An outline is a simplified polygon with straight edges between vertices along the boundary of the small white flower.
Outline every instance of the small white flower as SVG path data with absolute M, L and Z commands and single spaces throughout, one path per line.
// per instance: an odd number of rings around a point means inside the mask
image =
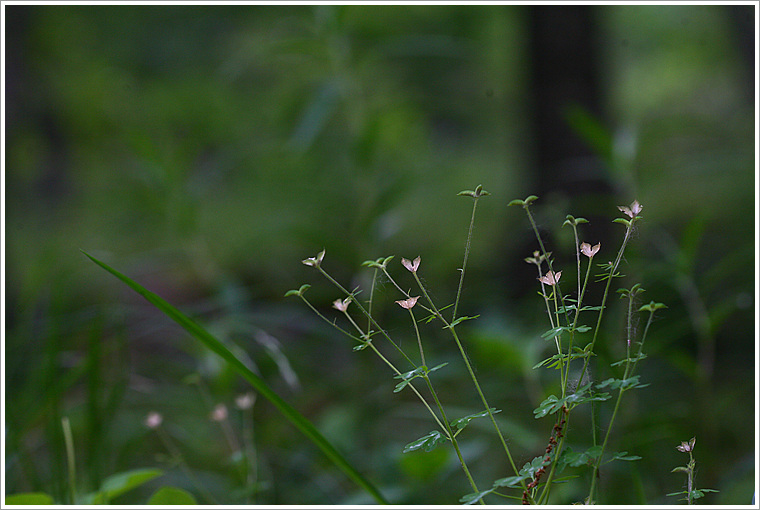
M 695 437 L 693 437 L 689 442 L 683 441 L 682 441 L 681 445 L 680 445 L 676 447 L 679 451 L 684 452 L 689 452 L 693 451 L 695 443 Z
M 345 313 L 351 301 L 350 297 L 343 300 L 338 299 L 333 302 L 333 308 Z
M 420 296 L 416 296 L 418 297 L 411 297 L 405 300 L 399 300 L 395 302 L 400 305 L 402 308 L 409 309 L 413 308 L 418 300 Z
M 640 213 L 643 208 L 638 202 L 637 200 L 634 200 L 630 207 L 626 206 L 618 206 L 619 210 L 632 219 Z
M 580 249 L 583 254 L 588 257 L 591 258 L 599 251 L 600 247 L 600 243 L 598 243 L 593 247 L 588 243 L 583 242 L 581 245 Z
M 409 270 L 410 272 L 415 273 L 418 269 L 421 261 L 421 257 L 419 255 L 418 257 L 413 260 L 415 261 L 411 261 L 407 259 L 403 258 L 402 257 L 402 261 L 401 261 L 405 268 Z
M 542 283 L 553 286 L 559 282 L 561 275 L 562 271 L 554 273 L 553 271 L 548 271 L 545 276 L 538 278 Z
M 322 261 L 324 257 L 326 250 L 323 249 L 320 253 L 318 253 L 316 257 L 312 257 L 302 260 L 302 263 L 308 266 L 315 267 L 320 267 Z

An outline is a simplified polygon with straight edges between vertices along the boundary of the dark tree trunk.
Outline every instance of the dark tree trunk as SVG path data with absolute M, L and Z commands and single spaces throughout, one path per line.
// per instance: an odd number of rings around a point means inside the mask
M 567 214 L 588 219 L 590 223 L 582 226 L 583 240 L 594 244 L 599 242 L 610 251 L 610 221 L 617 212 L 613 189 L 605 171 L 602 155 L 596 154 L 589 143 L 572 129 L 568 119 L 572 112 L 583 112 L 604 123 L 597 43 L 596 8 L 582 5 L 562 6 L 532 6 L 527 9 L 529 48 L 526 60 L 529 71 L 529 111 L 531 151 L 528 193 L 540 196 L 533 209 L 539 215 L 542 208 L 556 203 Z M 558 229 L 561 225 L 545 224 L 546 231 L 541 232 L 548 249 L 558 255 L 558 248 L 551 238 L 551 231 Z M 526 239 L 525 256 L 529 256 L 537 244 L 534 238 Z M 566 254 L 563 246 L 563 256 L 574 259 L 574 248 Z M 524 275 L 527 268 L 521 267 L 520 271 Z

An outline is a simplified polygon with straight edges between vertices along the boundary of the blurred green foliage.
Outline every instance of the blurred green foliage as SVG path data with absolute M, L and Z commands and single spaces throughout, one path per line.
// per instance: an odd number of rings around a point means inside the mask
M 346 284 L 368 283 L 361 261 L 391 255 L 423 258 L 425 279 L 442 303 L 454 298 L 471 203 L 455 193 L 482 183 L 491 194 L 479 208 L 461 311 L 481 318 L 464 326 L 469 353 L 521 464 L 543 451 L 552 425 L 532 418 L 532 411 L 551 390 L 552 373 L 530 369 L 547 351 L 540 334 L 547 328 L 526 257 L 536 248 L 524 216 L 506 204 L 535 192 L 542 175 L 532 166 L 528 6 L 61 6 L 6 6 L 5 288 L 6 492 L 46 492 L 66 502 L 67 471 L 61 417 L 71 418 L 82 494 L 94 490 L 111 474 L 151 466 L 167 474 L 113 502 L 142 503 L 161 485 L 181 486 L 203 502 L 203 495 L 143 422 L 149 411 L 158 411 L 198 483 L 220 503 L 300 504 L 372 503 L 263 401 L 255 404 L 253 427 L 246 427 L 233 399 L 248 389 L 231 370 L 83 257 L 79 248 L 88 250 L 200 320 L 246 359 L 267 382 L 313 422 L 395 504 L 453 504 L 469 490 L 453 455 L 442 450 L 401 454 L 404 445 L 428 432 L 432 425 L 409 395 L 395 394 L 388 369 L 320 323 L 283 292 L 311 282 L 311 296 L 327 310 L 337 296 L 299 261 L 326 248 L 325 265 Z M 721 504 L 749 504 L 754 476 L 755 280 L 753 71 L 740 58 L 737 17 L 752 16 L 752 6 L 594 6 L 604 120 L 568 105 L 567 120 L 602 162 L 592 176 L 611 185 L 613 196 L 576 196 L 570 188 L 542 196 L 533 207 L 560 263 L 573 260 L 571 232 L 560 227 L 566 214 L 612 218 L 618 213 L 606 205 L 642 202 L 644 219 L 627 255 L 625 272 L 647 289 L 645 296 L 669 305 L 650 331 L 641 380 L 652 385 L 627 396 L 612 447 L 644 457 L 641 461 L 608 464 L 599 489 L 611 504 L 663 503 L 684 481 L 670 470 L 681 462 L 675 446 L 696 435 L 697 484 L 722 491 L 705 499 Z M 428 328 L 433 358 L 450 365 L 437 373 L 448 404 L 460 417 L 478 411 L 463 370 L 442 333 Z M 488 428 L 474 421 L 463 444 L 476 478 L 489 482 L 507 475 Z M 242 476 L 221 426 L 208 415 L 219 401 L 227 404 L 235 433 L 252 437 L 257 459 L 255 485 Z M 621 358 L 619 313 L 608 318 L 608 336 L 601 339 L 599 366 Z M 414 343 L 403 314 L 390 307 L 380 311 L 407 345 Z M 569 483 L 557 492 L 558 503 L 571 503 L 585 496 Z M 391 286 L 380 288 L 392 305 Z M 605 242 L 599 257 L 614 253 Z

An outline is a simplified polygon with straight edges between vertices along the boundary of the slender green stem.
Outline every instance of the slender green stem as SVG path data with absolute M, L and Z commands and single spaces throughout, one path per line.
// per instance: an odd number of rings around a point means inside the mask
M 528 206 L 525 206 L 524 208 L 540 247 L 541 253 L 546 260 L 550 271 L 554 274 L 555 273 L 548 253 L 545 248 L 536 223 Z M 557 293 L 564 309 L 564 313 L 566 317 L 566 322 L 569 323 L 567 319 L 567 307 L 565 307 L 564 298 L 561 292 L 559 281 L 555 285 L 555 290 Z
M 200 483 L 189 468 L 182 455 L 179 449 L 175 446 L 168 433 L 159 424 L 155 429 L 165 447 L 166 447 L 175 463 L 179 466 L 188 478 L 207 501 L 210 504 L 217 505 L 218 503 L 211 493 Z
M 67 457 L 68 476 L 69 490 L 70 504 L 76 504 L 76 465 L 72 431 L 68 417 L 64 416 L 62 419 L 62 425 L 65 444 Z
M 519 476 L 519 472 L 514 461 L 506 441 L 497 423 L 476 376 L 454 327 L 444 319 L 433 302 L 416 272 L 413 272 L 414 277 L 424 296 L 436 316 L 451 333 L 459 350 L 465 365 L 483 404 L 487 413 L 489 416 L 507 456 L 514 473 Z M 520 482 L 523 489 L 526 490 L 526 485 L 523 479 Z
M 630 237 L 634 220 L 632 219 L 627 227 L 624 238 L 615 260 L 607 276 L 607 281 L 603 295 L 597 322 L 589 351 L 592 352 L 599 332 L 606 305 L 608 295 L 612 280 L 614 277 Z M 582 381 L 587 369 L 590 359 L 590 355 L 584 360 L 584 364 L 580 374 L 579 381 Z
M 479 491 L 463 456 L 461 450 L 449 423 L 445 411 L 426 372 L 423 376 L 430 391 L 443 418 L 443 423 L 425 399 L 411 382 L 408 385 L 421 401 L 433 417 L 440 428 L 445 431 L 451 441 L 464 472 L 474 491 Z M 343 309 L 344 315 L 365 340 L 364 341 L 382 361 L 392 369 L 398 377 L 402 377 L 402 373 L 381 353 L 374 344 L 369 341 L 369 331 L 365 334 L 349 314 Z M 324 317 L 312 304 L 301 295 L 302 300 L 319 316 L 348 336 L 355 337 Z M 423 365 L 425 366 L 424 353 L 418 328 L 412 310 L 408 309 L 415 329 Z M 371 323 L 384 332 L 369 313 L 365 312 Z M 338 283 L 322 271 L 330 280 L 344 290 Z M 360 309 L 362 308 L 357 301 L 353 299 Z M 405 354 L 404 356 L 408 361 L 409 359 Z
M 372 307 L 374 295 L 376 284 L 378 270 L 376 266 L 373 273 L 371 288 L 370 289 L 370 294 L 369 301 L 367 306 L 368 314 L 367 321 L 368 319 L 367 331 L 369 332 L 371 329 L 372 322 L 370 318 L 372 315 Z
M 688 466 L 687 479 L 687 499 L 688 505 L 693 505 L 693 498 L 692 494 L 695 462 L 693 458 L 692 451 L 688 451 L 690 459 Z
M 456 319 L 461 292 L 463 285 L 464 277 L 470 250 L 476 210 L 479 197 L 473 197 L 473 208 L 465 247 L 464 258 L 461 270 L 459 283 L 456 296 L 452 318 L 452 322 Z
M 407 299 L 411 298 L 409 292 L 403 290 L 397 283 L 393 278 L 387 271 L 386 267 L 383 267 L 384 274 L 400 293 Z M 434 313 L 433 310 L 423 304 L 418 302 L 416 306 L 420 306 L 421 307 L 430 313 Z
M 423 366 L 427 366 L 425 358 L 422 344 L 418 326 L 413 312 L 411 308 L 408 309 L 413 324 L 420 353 L 421 363 Z
M 357 300 L 353 299 L 359 309 L 378 330 L 393 346 L 412 366 L 415 366 L 414 362 L 406 354 L 391 338 L 383 328 L 377 323 L 373 317 L 361 303 Z M 321 266 L 317 266 L 318 270 L 332 283 L 348 296 L 354 296 L 354 294 L 345 289 L 342 285 L 330 276 Z
M 414 385 L 410 382 L 407 386 L 410 387 L 428 410 L 438 425 L 443 430 L 447 430 L 447 427 L 442 423 L 437 415 Z M 395 372 L 397 376 L 401 377 L 402 373 L 386 358 L 382 355 L 374 344 L 369 343 L 369 347 L 373 350 L 378 357 Z
M 607 445 L 611 430 L 616 417 L 623 393 L 629 388 L 621 385 L 618 394 L 613 412 L 609 422 L 602 446 L 601 452 L 594 465 L 592 476 L 592 481 L 589 496 L 589 502 L 593 500 L 596 484 L 598 470 L 601 464 L 602 457 Z M 630 351 L 630 343 L 631 339 L 630 334 L 631 325 L 632 305 L 634 297 L 634 293 L 629 293 L 628 326 L 629 332 L 626 363 L 623 378 L 625 380 L 632 376 L 637 362 L 631 362 Z M 645 333 L 639 343 L 639 348 L 636 354 L 636 358 L 639 358 L 642 352 L 646 332 L 652 319 L 653 312 L 650 312 L 649 320 L 645 329 Z
M 242 419 L 242 436 L 245 473 L 246 484 L 249 490 L 246 493 L 246 504 L 252 504 L 252 495 L 254 494 L 258 479 L 257 452 L 254 437 L 254 408 L 256 397 L 256 393 L 250 393 L 250 407 L 241 407 Z
M 301 298 L 314 313 L 321 318 L 344 334 L 350 337 L 358 340 L 364 344 L 369 346 L 378 357 L 387 365 L 388 365 L 397 376 L 402 376 L 402 373 L 386 358 L 380 352 L 370 340 L 369 333 L 365 334 L 348 314 L 344 312 L 352 324 L 361 334 L 363 338 L 358 338 L 340 327 L 322 314 L 302 295 L 300 295 Z M 423 396 L 419 392 L 411 382 L 409 386 L 426 407 L 442 430 L 445 430 L 445 426 L 441 422 L 436 414 L 429 405 Z M 405 354 L 406 359 L 412 362 Z
M 427 373 L 423 376 L 436 403 L 442 415 L 443 421 L 445 425 L 444 429 L 448 437 L 451 441 L 461 466 L 472 488 L 476 492 L 480 492 L 472 476 L 462 453 L 455 434 L 452 429 L 449 420 L 446 415 L 444 408 L 438 397 L 437 393 L 434 389 Z M 481 504 L 485 504 L 481 499 Z

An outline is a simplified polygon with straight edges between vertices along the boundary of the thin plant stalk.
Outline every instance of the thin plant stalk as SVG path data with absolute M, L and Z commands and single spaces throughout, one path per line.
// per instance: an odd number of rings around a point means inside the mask
M 607 281 L 601 302 L 601 306 L 599 312 L 597 322 L 589 351 L 592 352 L 600 330 L 601 324 L 605 309 L 608 295 L 611 284 L 623 255 L 631 234 L 634 221 L 632 219 L 628 224 L 623 241 L 616 257 L 615 261 L 610 268 L 608 275 L 606 277 Z M 590 360 L 590 356 L 585 358 L 583 367 L 580 374 L 579 381 L 582 381 L 587 369 Z
M 474 226 L 475 216 L 479 196 L 473 196 L 473 205 L 470 224 L 469 227 L 468 234 L 465 246 L 463 265 L 460 271 L 460 278 L 455 300 L 453 313 L 452 316 L 452 321 L 456 320 L 460 297 L 470 250 L 472 235 Z
M 402 372 L 397 369 L 395 365 L 384 356 L 382 354 L 358 326 L 352 318 L 346 313 L 353 326 L 359 330 L 364 338 L 360 339 L 341 328 L 322 314 L 301 294 L 301 298 L 311 310 L 328 323 L 349 337 L 360 340 L 364 344 L 368 346 L 386 365 L 390 367 L 397 376 L 402 376 Z M 436 422 L 443 431 L 445 427 L 441 422 L 437 415 L 429 405 L 426 400 L 419 392 L 413 384 L 409 382 L 409 386 L 422 402 L 434 418 Z
M 62 426 L 66 450 L 67 459 L 68 477 L 70 504 L 76 504 L 76 465 L 72 431 L 68 417 L 64 416 L 62 419 Z
M 511 466 L 515 474 L 519 476 L 519 471 L 517 468 L 505 439 L 497 423 L 479 383 L 459 338 L 455 330 L 455 326 L 453 326 L 445 320 L 433 302 L 416 272 L 412 272 L 417 283 L 437 318 L 444 324 L 444 327 L 450 331 L 460 352 L 465 365 L 478 393 L 488 415 L 496 431 L 502 445 L 506 453 Z M 524 480 L 519 480 L 524 490 L 526 488 Z
M 392 339 L 383 328 L 380 327 L 373 317 L 361 303 L 357 300 L 353 299 L 359 309 L 378 330 L 411 365 L 415 367 L 414 363 L 406 354 Z M 321 274 L 348 296 L 353 296 L 355 295 L 347 290 L 319 265 L 317 268 Z
M 601 451 L 594 464 L 592 475 L 591 487 L 589 493 L 588 501 L 592 502 L 596 488 L 598 471 L 601 464 L 602 457 L 607 445 L 611 430 L 616 417 L 623 394 L 628 388 L 622 385 L 619 389 L 613 412 L 608 425 L 602 446 Z M 631 339 L 629 335 L 628 342 L 627 353 L 629 353 L 626 361 L 623 380 L 625 380 L 632 376 L 636 363 L 631 361 L 630 354 L 630 343 Z M 636 355 L 636 359 L 640 359 L 645 339 L 645 335 L 653 316 L 654 309 L 650 307 L 650 313 L 644 335 L 639 343 L 639 347 Z M 633 293 L 629 293 L 629 331 L 632 311 L 630 304 L 633 300 Z

